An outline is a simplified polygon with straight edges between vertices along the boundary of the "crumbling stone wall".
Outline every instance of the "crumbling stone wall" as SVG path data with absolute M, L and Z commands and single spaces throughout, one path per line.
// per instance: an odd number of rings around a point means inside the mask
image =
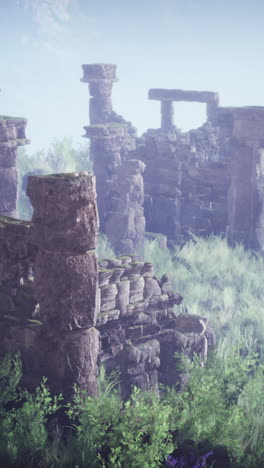
M 185 377 L 177 370 L 174 356 L 175 352 L 187 354 L 191 357 L 195 353 L 201 356 L 201 361 L 206 360 L 208 347 L 215 347 L 215 336 L 206 318 L 190 314 L 181 314 L 173 307 L 182 303 L 183 298 L 179 293 L 173 292 L 169 278 L 166 274 L 159 280 L 155 275 L 152 263 L 137 262 L 134 257 L 127 256 L 100 262 L 99 277 L 101 308 L 97 320 L 97 327 L 101 334 L 102 344 L 100 356 L 100 363 L 105 365 L 108 371 L 120 368 L 123 395 L 127 398 L 134 384 L 142 389 L 158 391 L 158 384 L 182 386 Z
M 144 175 L 146 230 L 152 232 L 159 232 L 167 235 L 169 241 L 173 243 L 185 242 L 189 237 L 189 231 L 197 235 L 225 234 L 227 222 L 227 192 L 231 182 L 230 163 L 224 156 L 218 127 L 213 125 L 212 120 L 213 111 L 217 109 L 218 97 L 216 93 L 206 92 L 175 90 L 151 89 L 149 93 L 149 99 L 161 100 L 161 128 L 156 130 L 148 130 L 142 137 L 137 140 L 137 148 L 134 152 L 134 157 L 137 157 L 146 164 Z M 206 103 L 207 109 L 208 121 L 199 129 L 184 133 L 175 127 L 173 119 L 173 101 L 192 101 Z
M 159 232 L 167 235 L 169 243 L 183 243 L 188 240 L 190 231 L 199 236 L 207 236 L 211 234 L 226 236 L 230 244 L 237 242 L 243 242 L 245 246 L 255 249 L 263 249 L 263 171 L 262 164 L 264 107 L 228 108 L 218 107 L 218 94 L 209 92 L 157 89 L 150 89 L 148 98 L 161 101 L 161 128 L 157 130 L 148 130 L 141 138 L 137 139 L 137 148 L 132 153 L 133 157 L 142 160 L 146 166 L 143 176 L 144 180 L 146 229 L 153 232 Z M 173 101 L 183 101 L 204 102 L 207 107 L 207 121 L 201 128 L 183 133 L 175 127 L 173 119 Z
M 148 97 L 161 102 L 161 128 L 156 130 L 149 130 L 138 139 L 132 126 L 112 110 L 111 93 L 116 71 L 116 65 L 95 64 L 83 66 L 84 74 L 82 81 L 88 82 L 91 97 L 90 108 L 90 127 L 85 127 L 87 137 L 91 138 L 91 149 L 94 160 L 94 169 L 98 182 L 99 214 L 102 221 L 102 232 L 106 233 L 115 247 L 122 246 L 125 253 L 133 253 L 137 248 L 136 236 L 141 237 L 145 228 L 148 232 L 165 234 L 168 239 L 168 244 L 182 244 L 190 238 L 190 233 L 206 237 L 212 234 L 226 236 L 231 245 L 238 241 L 251 248 L 262 249 L 264 245 L 263 224 L 263 171 L 262 164 L 264 107 L 231 108 L 219 106 L 218 93 L 203 91 L 190 91 L 175 89 L 150 89 Z M 174 103 L 179 101 L 198 102 L 206 104 L 207 120 L 201 128 L 182 133 L 174 124 Z M 130 197 L 131 189 L 123 183 L 118 174 L 126 172 L 119 169 L 127 159 L 138 159 L 145 164 L 142 174 L 144 182 L 142 190 L 137 186 L 138 193 L 144 191 L 144 215 L 142 208 L 138 217 L 139 204 L 135 207 Z M 127 215 L 121 214 L 122 208 Z
M 32 270 L 35 264 L 37 249 L 32 240 L 32 224 L 28 222 L 4 217 L 0 215 L 0 312 L 1 318 L 10 317 L 19 321 L 19 316 L 21 319 L 31 317 L 34 313 L 37 302 L 33 295 L 32 281 Z
M 1 291 L 7 301 L 15 303 L 16 308 L 9 307 L 8 314 L 3 308 L 3 301 L 0 305 L 1 320 L 3 324 L 1 331 L 1 352 L 22 350 L 25 374 L 25 384 L 33 385 L 44 375 L 48 377 L 54 391 L 62 392 L 69 398 L 74 382 L 94 395 L 97 391 L 97 360 L 100 347 L 99 332 L 95 327 L 99 304 L 97 261 L 95 253 L 95 248 L 98 226 L 95 185 L 94 176 L 82 172 L 78 173 L 43 176 L 30 176 L 27 189 L 27 193 L 30 198 L 34 209 L 32 223 L 18 222 L 19 228 L 13 232 L 13 238 L 20 230 L 22 234 L 21 245 L 27 247 L 21 254 L 25 256 L 12 271 L 18 285 L 19 275 L 29 275 L 28 266 L 34 260 L 33 270 L 34 274 L 32 302 L 38 303 L 41 313 L 41 321 L 34 322 L 36 306 L 31 317 L 23 323 L 17 298 L 22 289 L 18 287 L 14 298 L 12 299 L 10 290 Z M 13 222 L 6 217 L 3 230 L 7 235 L 2 244 L 1 256 L 5 254 L 5 248 L 10 242 L 8 225 Z M 0 283 L 4 288 L 8 273 L 3 270 Z M 31 240 L 38 249 L 30 256 Z M 12 327 L 12 316 L 20 323 Z M 27 226 L 31 231 L 30 236 L 25 231 Z M 13 250 L 10 244 L 9 251 Z
M 16 218 L 17 214 L 16 209 L 17 209 L 18 183 L 16 166 L 17 154 L 17 147 L 30 143 L 29 142 L 25 135 L 25 129 L 27 120 L 23 118 L 0 116 L 0 214 Z
M 113 111 L 111 97 L 113 83 L 117 81 L 116 74 L 116 65 L 100 64 L 82 66 L 84 75 L 81 81 L 89 84 L 90 101 L 89 106 L 89 112 L 90 126 L 84 127 L 86 131 L 85 137 L 90 138 L 91 142 L 91 153 L 93 161 L 93 169 L 96 179 L 98 198 L 98 207 L 100 222 L 100 230 L 107 235 L 112 245 L 118 253 L 138 253 L 142 248 L 145 223 L 143 208 L 143 180 L 141 175 L 144 170 L 144 165 L 127 161 L 129 152 L 135 149 L 135 143 L 136 129 L 120 115 Z M 118 230 L 116 225 L 118 221 Z
M 183 301 L 181 295 L 172 291 L 169 279 L 166 274 L 160 280 L 156 277 L 151 263 L 141 262 L 134 256 L 126 256 L 100 262 L 98 271 L 94 250 L 98 225 L 95 198 L 94 177 L 81 173 L 44 176 L 30 176 L 27 191 L 34 208 L 32 222 L 28 222 L 1 217 L 0 230 L 0 255 L 2 268 L 0 272 L 0 355 L 21 350 L 24 364 L 24 384 L 30 387 L 36 386 L 43 375 L 49 378 L 52 390 L 63 393 L 70 398 L 73 383 L 77 383 L 91 394 L 96 393 L 97 366 L 104 364 L 109 372 L 118 367 L 121 371 L 122 392 L 125 398 L 130 394 L 131 386 L 136 385 L 143 389 L 158 390 L 158 382 L 170 385 L 182 383 L 183 376 L 175 370 L 174 352 L 198 353 L 203 361 L 207 355 L 207 348 L 215 345 L 215 338 L 206 318 L 187 314 L 178 315 L 173 307 Z
M 228 221 L 226 231 L 227 238 L 232 245 L 236 241 L 242 241 L 246 247 L 257 249 L 264 249 L 263 234 L 263 186 L 262 182 L 263 178 L 263 170 L 262 155 L 264 144 L 264 107 L 249 106 L 241 108 L 223 108 L 219 107 L 214 113 L 212 117 L 215 125 L 218 126 L 226 141 L 229 141 L 231 166 L 231 182 L 228 194 Z

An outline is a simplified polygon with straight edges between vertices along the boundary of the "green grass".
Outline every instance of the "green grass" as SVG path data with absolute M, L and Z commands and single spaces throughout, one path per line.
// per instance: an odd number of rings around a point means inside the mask
M 207 316 L 217 335 L 219 350 L 222 354 L 231 347 L 238 344 L 243 339 L 249 349 L 255 349 L 264 338 L 264 312 L 263 308 L 264 296 L 263 282 L 264 274 L 264 257 L 260 254 L 254 254 L 250 251 L 246 251 L 241 244 L 233 248 L 229 247 L 226 240 L 212 235 L 208 240 L 197 238 L 171 253 L 168 249 L 159 248 L 155 241 L 145 243 L 145 260 L 153 263 L 157 276 L 168 273 L 172 281 L 174 289 L 180 292 L 184 299 L 184 304 L 190 313 Z

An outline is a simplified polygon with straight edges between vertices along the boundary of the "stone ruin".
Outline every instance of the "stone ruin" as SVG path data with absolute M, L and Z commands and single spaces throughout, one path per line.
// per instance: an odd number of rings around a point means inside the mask
M 91 152 L 94 163 L 94 173 L 97 180 L 98 206 L 102 232 L 106 233 L 113 246 L 122 252 L 138 252 L 137 246 L 141 244 L 145 223 L 147 233 L 159 233 L 167 236 L 169 245 L 181 244 L 190 239 L 190 232 L 199 236 L 208 236 L 212 234 L 226 236 L 231 246 L 236 242 L 243 242 L 246 248 L 263 249 L 264 245 L 263 220 L 263 201 L 264 107 L 248 107 L 236 108 L 219 106 L 217 93 L 205 91 L 187 91 L 176 89 L 150 89 L 148 97 L 161 102 L 161 128 L 156 130 L 149 130 L 138 138 L 133 126 L 115 113 L 112 108 L 111 95 L 112 86 L 116 80 L 116 65 L 94 64 L 96 65 L 83 65 L 84 76 L 81 81 L 88 82 L 91 97 L 89 110 L 90 126 L 86 128 L 86 137 L 91 138 Z M 173 103 L 183 101 L 204 103 L 207 108 L 207 120 L 201 128 L 182 133 L 174 124 L 173 115 Z M 137 180 L 133 169 L 137 167 Z
M 0 214 L 6 216 L 17 217 L 17 210 L 16 212 L 18 193 L 18 182 L 16 165 L 17 155 L 17 147 L 30 143 L 28 139 L 26 139 L 25 130 L 27 120 L 23 118 L 3 116 L 0 116 Z
M 199 354 L 202 362 L 206 359 L 208 348 L 215 347 L 215 336 L 206 318 L 174 310 L 182 303 L 182 296 L 172 290 L 169 278 L 165 274 L 160 280 L 156 277 L 151 263 L 141 262 L 134 256 L 124 256 L 98 262 L 95 251 L 98 228 L 98 219 L 94 175 L 80 171 L 80 173 L 29 176 L 27 192 L 34 209 L 32 221 L 28 222 L 1 216 L 0 224 L 0 357 L 9 352 L 21 351 L 24 365 L 23 385 L 33 389 L 44 375 L 48 377 L 52 391 L 63 393 L 67 399 L 71 397 L 74 382 L 92 395 L 97 393 L 98 366 L 105 365 L 107 373 L 119 367 L 121 375 L 121 387 L 124 398 L 128 397 L 132 386 L 137 385 L 140 389 L 158 391 L 158 383 L 182 386 L 185 376 L 176 369 L 174 353 Z
M 116 80 L 116 65 L 83 65 L 83 81 L 89 84 L 90 100 L 90 126 L 84 128 L 91 141 L 91 151 L 97 186 L 98 207 L 101 231 L 106 233 L 119 257 L 98 262 L 94 251 L 99 227 L 94 176 L 87 173 L 37 175 L 28 177 L 27 192 L 34 209 L 32 221 L 15 220 L 17 196 L 16 147 L 29 141 L 25 138 L 26 119 L 0 118 L 0 264 L 0 355 L 21 350 L 24 364 L 24 385 L 33 388 L 44 374 L 48 377 L 53 390 L 70 397 L 74 382 L 96 395 L 98 368 L 103 363 L 108 371 L 120 368 L 123 396 L 129 395 L 132 385 L 157 391 L 159 383 L 182 386 L 185 377 L 175 367 L 174 353 L 199 354 L 202 362 L 206 357 L 208 348 L 215 346 L 215 336 L 206 318 L 180 312 L 181 295 L 172 291 L 167 275 L 157 279 L 150 263 L 140 261 L 144 237 L 157 237 L 163 246 L 185 243 L 191 233 L 203 236 L 213 234 L 226 236 L 231 244 L 241 240 L 248 248 L 263 249 L 264 156 L 264 107 L 246 107 L 240 108 L 218 107 L 218 94 L 209 92 L 157 89 L 149 90 L 149 99 L 161 101 L 161 129 L 147 131 L 138 139 L 134 126 L 112 110 L 111 87 Z M 207 107 L 207 121 L 201 128 L 183 133 L 175 127 L 173 119 L 173 101 L 204 102 Z
M 90 126 L 84 127 L 86 131 L 85 137 L 90 138 L 91 142 L 91 151 L 93 162 L 93 170 L 96 177 L 98 200 L 98 209 L 100 217 L 100 230 L 107 235 L 115 251 L 120 253 L 127 254 L 142 252 L 145 228 L 143 179 L 142 174 L 145 167 L 144 163 L 129 157 L 129 153 L 135 149 L 135 143 L 136 129 L 120 115 L 113 111 L 111 97 L 113 83 L 117 80 L 115 73 L 116 65 L 83 65 L 83 77 L 81 81 L 89 84 L 90 99 L 89 110 Z

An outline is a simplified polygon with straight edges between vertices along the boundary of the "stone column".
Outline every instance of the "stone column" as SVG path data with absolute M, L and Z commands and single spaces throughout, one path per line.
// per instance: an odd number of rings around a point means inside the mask
M 91 152 L 93 160 L 93 170 L 96 177 L 96 182 L 98 202 L 98 208 L 100 220 L 100 230 L 105 233 L 105 223 L 112 211 L 115 211 L 115 197 L 113 191 L 113 186 L 117 178 L 117 170 L 121 165 L 121 157 L 120 153 L 123 139 L 125 135 L 125 125 L 110 124 L 106 124 L 101 126 L 94 126 L 84 127 L 86 131 L 85 137 L 86 137 L 91 139 Z
M 122 228 L 126 230 L 116 236 L 117 227 L 115 224 L 117 220 L 116 214 L 120 201 L 120 190 L 117 188 L 119 183 L 124 184 L 119 179 L 119 171 L 123 166 L 127 160 L 131 159 L 130 152 L 135 150 L 135 142 L 136 132 L 134 127 L 121 116 L 112 110 L 111 94 L 113 83 L 117 80 L 116 75 L 116 65 L 102 64 L 82 65 L 84 75 L 81 81 L 89 83 L 89 91 L 91 96 L 89 110 L 90 122 L 90 126 L 84 127 L 86 131 L 85 137 L 90 138 L 91 142 L 91 153 L 93 161 L 93 170 L 96 177 L 97 192 L 98 198 L 98 208 L 100 220 L 100 231 L 108 235 L 109 239 L 113 239 L 112 248 L 118 246 L 118 251 L 125 249 L 125 246 L 129 246 L 128 250 L 123 253 L 134 253 L 133 248 L 143 242 L 143 234 L 142 229 L 146 225 L 142 220 L 143 216 L 143 197 L 142 200 L 142 205 L 136 216 L 137 220 L 133 221 L 133 228 L 134 232 L 131 238 L 131 231 L 127 230 L 128 222 L 127 218 L 122 224 Z M 127 175 L 127 170 L 128 166 L 124 167 L 123 172 Z M 121 238 L 124 243 L 121 248 L 119 241 Z M 130 215 L 134 218 L 133 209 Z M 141 235 L 141 242 L 138 241 Z M 111 225 L 112 233 L 110 230 Z
M 27 194 L 30 199 L 34 210 L 32 219 L 33 227 L 33 239 L 38 248 L 35 267 L 35 295 L 40 307 L 41 319 L 44 323 L 43 334 L 43 340 L 40 346 L 43 357 L 41 362 L 42 374 L 47 376 L 51 382 L 55 382 L 56 391 L 61 391 L 66 397 L 70 395 L 74 382 L 92 394 L 96 393 L 97 358 L 99 351 L 99 332 L 94 328 L 99 305 L 97 261 L 95 252 L 95 248 L 98 230 L 98 222 L 96 201 L 95 180 L 94 176 L 85 172 L 66 174 L 56 174 L 45 176 L 29 176 L 27 190 Z
M 2 215 L 16 218 L 17 214 L 16 210 L 17 206 L 18 188 L 18 182 L 16 166 L 17 152 L 17 147 L 30 143 L 25 136 L 25 129 L 27 120 L 22 118 L 17 118 L 4 116 L 0 116 L 0 214 Z
M 84 75 L 81 81 L 89 84 L 89 92 L 91 97 L 89 105 L 89 118 L 91 124 L 99 124 L 108 122 L 112 111 L 112 104 L 111 97 L 113 82 L 118 81 L 115 75 L 116 71 L 116 65 L 108 64 L 87 64 L 82 66 Z
M 117 254 L 136 254 L 140 256 L 143 254 L 145 225 L 145 221 L 143 205 L 144 201 L 144 187 L 142 174 L 145 168 L 145 164 L 141 161 L 132 159 L 123 162 L 117 172 L 117 180 L 113 189 L 116 195 L 117 204 L 114 211 L 106 222 L 105 231 L 110 242 Z
M 263 240 L 261 232 L 262 215 L 263 207 L 263 188 L 261 185 L 261 175 L 262 169 L 261 156 L 260 151 L 263 146 L 264 136 L 264 107 L 245 107 L 243 108 L 233 108 L 225 109 L 231 114 L 232 130 L 232 136 L 230 145 L 232 178 L 228 196 L 228 223 L 226 231 L 227 238 L 231 245 L 236 242 L 243 242 L 247 248 L 258 248 L 263 249 Z
M 231 246 L 237 242 L 242 242 L 246 248 L 256 248 L 255 239 L 256 221 L 257 215 L 256 210 L 258 202 L 257 199 L 257 184 L 255 175 L 256 165 L 256 150 L 243 142 L 233 139 L 230 146 L 232 158 L 232 178 L 228 193 L 228 224 L 226 230 L 226 236 Z
M 161 129 L 165 132 L 167 132 L 174 128 L 174 123 L 173 118 L 174 114 L 173 103 L 172 101 L 161 101 Z

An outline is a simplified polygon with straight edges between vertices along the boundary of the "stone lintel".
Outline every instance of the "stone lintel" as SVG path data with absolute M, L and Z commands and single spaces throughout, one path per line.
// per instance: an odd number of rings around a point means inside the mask
M 84 64 L 83 66 L 82 64 L 83 73 L 83 77 L 80 81 L 89 83 L 90 82 L 96 80 L 108 80 L 113 82 L 118 81 L 116 77 L 116 70 L 117 66 L 113 64 Z
M 169 101 L 182 101 L 193 102 L 210 103 L 214 103 L 218 104 L 218 93 L 206 91 L 188 91 L 177 89 L 150 89 L 148 93 L 148 99 L 152 100 Z

